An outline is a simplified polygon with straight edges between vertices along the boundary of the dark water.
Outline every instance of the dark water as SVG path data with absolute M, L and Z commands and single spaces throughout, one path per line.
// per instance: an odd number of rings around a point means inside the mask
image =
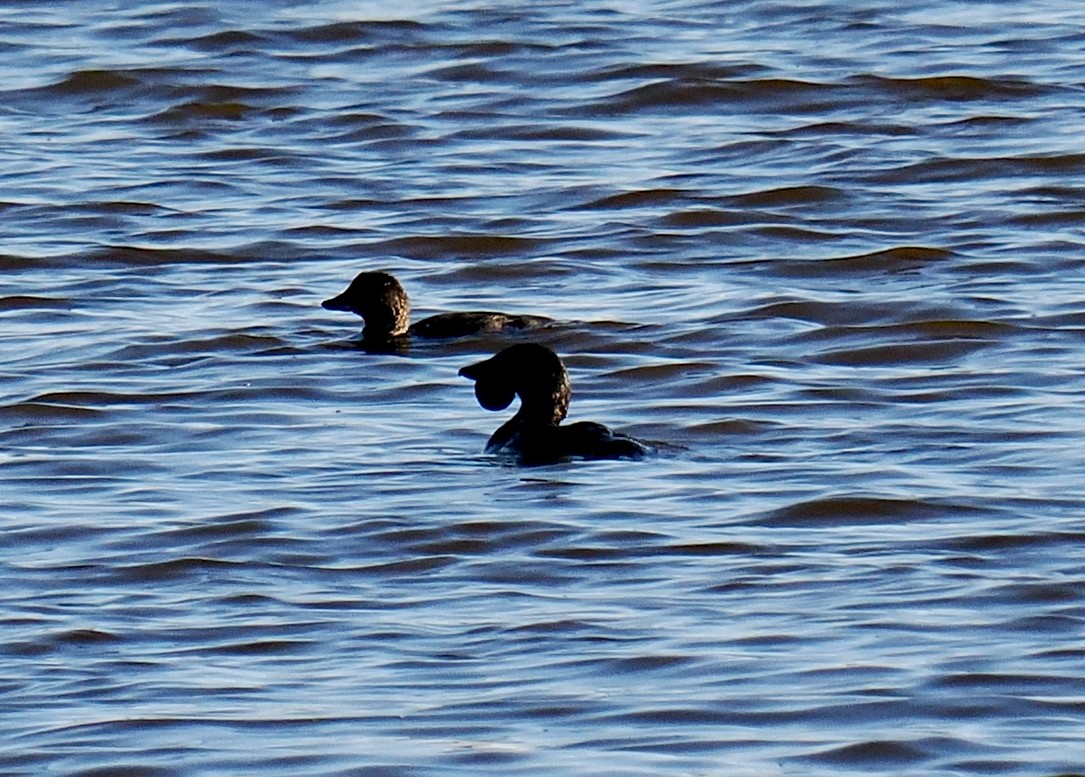
M 0 233 L 2 577 L 0 601 L 0 773 L 7 775 L 661 775 L 1056 775 L 1085 771 L 1085 281 L 1085 11 L 1078 3 L 624 2 L 603 3 L 267 2 L 7 2 L 0 6 Z M 357 350 L 358 321 L 318 307 L 361 269 L 393 270 L 412 294 L 417 314 L 477 307 L 548 315 L 564 323 L 536 337 L 566 357 L 575 390 L 570 420 L 594 419 L 667 446 L 651 462 L 576 462 L 522 470 L 479 454 L 505 415 L 482 411 L 457 369 L 502 347 L 499 337 L 418 345 L 407 358 Z

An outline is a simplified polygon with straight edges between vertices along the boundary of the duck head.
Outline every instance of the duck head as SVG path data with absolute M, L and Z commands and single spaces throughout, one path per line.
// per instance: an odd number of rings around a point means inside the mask
M 321 302 L 323 309 L 352 312 L 362 317 L 365 322 L 363 336 L 368 339 L 384 339 L 404 335 L 408 332 L 410 307 L 407 295 L 401 284 L 390 274 L 383 272 L 362 272 L 356 276 L 347 289 L 337 296 Z
M 509 407 L 515 395 L 521 398 L 521 406 L 516 416 L 521 422 L 556 427 L 566 416 L 571 393 L 567 371 L 555 353 L 544 346 L 529 343 L 510 346 L 489 359 L 460 369 L 458 374 L 475 381 L 475 395 L 480 405 L 487 410 L 498 411 Z

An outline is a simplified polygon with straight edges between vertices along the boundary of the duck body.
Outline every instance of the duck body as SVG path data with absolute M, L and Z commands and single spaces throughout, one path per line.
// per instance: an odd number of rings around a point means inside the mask
M 405 290 L 395 277 L 386 272 L 363 272 L 359 273 L 344 292 L 321 303 L 324 309 L 352 312 L 364 319 L 363 340 L 373 343 L 388 342 L 401 338 L 417 337 L 431 339 L 455 338 L 500 331 L 534 329 L 553 322 L 548 318 L 537 316 L 515 315 L 483 311 L 437 314 L 410 325 L 410 304 Z
M 486 453 L 511 455 L 524 465 L 541 465 L 572 458 L 591 460 L 616 459 L 641 459 L 649 453 L 648 448 L 637 440 L 612 430 L 602 424 L 594 422 L 577 422 L 566 425 L 508 430 L 503 426 L 490 438 L 485 449 Z
M 489 438 L 485 451 L 512 455 L 525 465 L 550 463 L 569 458 L 596 459 L 640 459 L 649 453 L 649 448 L 641 442 L 592 421 L 561 425 L 566 416 L 571 393 L 567 371 L 559 358 L 549 348 L 536 344 L 518 344 L 505 349 L 493 357 L 460 370 L 460 375 L 474 380 L 476 397 L 482 407 L 494 411 L 506 409 L 516 395 L 521 399 L 520 409 Z
M 511 315 L 497 312 L 474 311 L 438 314 L 425 318 L 409 327 L 408 334 L 430 339 L 462 337 L 485 333 L 513 330 L 529 330 L 545 326 L 552 321 L 544 317 L 525 315 Z

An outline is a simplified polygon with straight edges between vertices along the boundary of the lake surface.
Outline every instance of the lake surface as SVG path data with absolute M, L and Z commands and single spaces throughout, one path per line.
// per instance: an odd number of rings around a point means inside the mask
M 1085 771 L 1085 8 L 1074 2 L 533 2 L 188 2 L 5 2 L 0 9 L 0 268 L 0 528 L 0 774 L 92 777 L 552 775 L 1020 775 L 1052 777 Z M 525 469 L 480 451 L 508 414 L 483 411 L 458 369 L 524 339 L 545 343 L 565 358 L 574 388 L 570 420 L 596 420 L 659 445 L 649 461 L 571 461 Z M 416 315 L 475 308 L 547 315 L 561 323 L 537 334 L 416 343 L 405 356 L 360 349 L 360 318 L 319 308 L 359 271 L 391 270 L 410 291 Z

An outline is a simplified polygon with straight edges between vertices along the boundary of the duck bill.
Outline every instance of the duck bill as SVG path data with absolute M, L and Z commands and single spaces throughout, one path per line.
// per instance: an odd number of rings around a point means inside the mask
M 350 311 L 351 307 L 345 298 L 345 294 L 341 294 L 337 296 L 326 300 L 321 303 L 321 306 L 325 309 L 339 311 Z
M 458 372 L 459 375 L 466 378 L 477 381 L 485 375 L 485 369 L 488 365 L 489 360 L 488 360 L 461 368 Z

